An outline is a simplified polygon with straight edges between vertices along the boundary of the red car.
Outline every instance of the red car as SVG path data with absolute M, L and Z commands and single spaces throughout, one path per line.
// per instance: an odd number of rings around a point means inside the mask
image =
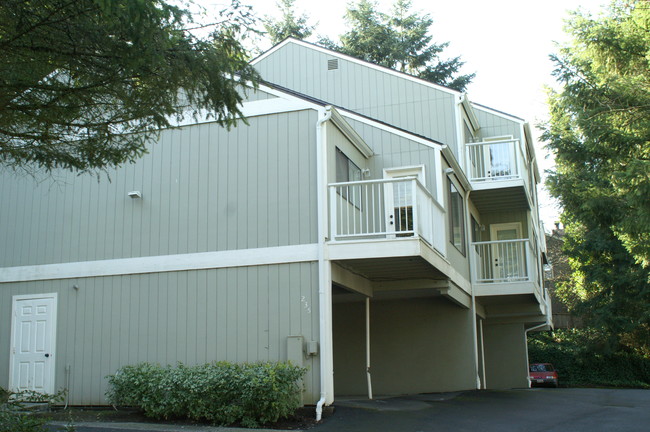
M 529 378 L 532 386 L 539 385 L 551 385 L 558 388 L 559 383 L 559 379 L 557 371 L 554 368 L 552 364 L 548 363 L 531 363 L 529 366 Z

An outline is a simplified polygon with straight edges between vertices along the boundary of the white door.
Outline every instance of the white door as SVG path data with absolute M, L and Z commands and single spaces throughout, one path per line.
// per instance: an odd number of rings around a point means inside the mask
M 398 236 L 412 236 L 415 228 L 413 224 L 413 208 L 415 200 L 412 182 L 397 182 L 386 184 L 385 191 L 385 206 L 387 233 L 397 233 Z M 384 178 L 389 179 L 394 179 L 408 177 L 416 177 L 421 184 L 425 187 L 425 180 L 424 165 L 419 166 L 384 169 Z
M 506 281 L 523 280 L 526 276 L 525 249 L 526 243 L 522 241 L 512 241 L 522 239 L 521 223 L 505 223 L 501 224 L 492 224 L 490 227 L 492 241 L 498 242 L 493 244 L 491 254 L 492 254 L 493 276 L 496 280 Z
M 12 330 L 10 358 L 10 388 L 14 391 L 30 390 L 50 394 L 54 393 L 54 382 L 56 315 L 57 298 L 56 294 L 43 294 L 45 295 L 13 296 Z

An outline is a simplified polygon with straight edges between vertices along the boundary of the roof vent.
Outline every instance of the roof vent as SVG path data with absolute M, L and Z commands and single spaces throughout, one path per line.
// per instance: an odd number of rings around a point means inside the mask
M 331 59 L 327 61 L 327 66 L 328 70 L 335 70 L 339 68 L 339 64 L 338 59 Z

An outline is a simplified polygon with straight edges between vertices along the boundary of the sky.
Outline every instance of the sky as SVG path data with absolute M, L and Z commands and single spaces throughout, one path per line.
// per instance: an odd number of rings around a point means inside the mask
M 553 65 L 549 58 L 550 54 L 557 51 L 555 42 L 565 42 L 569 40 L 564 31 L 564 21 L 569 15 L 569 11 L 580 9 L 597 13 L 608 0 L 551 0 L 535 1 L 513 0 L 458 0 L 454 1 L 412 0 L 412 10 L 429 14 L 434 21 L 431 30 L 434 43 L 449 42 L 449 46 L 442 54 L 446 57 L 460 56 L 465 63 L 462 73 L 476 73 L 476 77 L 467 90 L 470 100 L 526 119 L 531 124 L 536 141 L 538 163 L 541 171 L 552 168 L 553 163 L 538 138 L 541 132 L 533 126 L 547 119 L 545 87 L 555 85 L 552 75 Z M 310 24 L 317 24 L 315 33 L 334 39 L 346 29 L 343 17 L 349 0 L 329 0 L 325 1 L 295 0 L 297 13 L 304 13 L 310 17 Z M 559 209 L 544 189 L 539 191 L 540 212 L 547 231 L 553 227 L 553 223 L 558 220 Z M 240 0 L 244 4 L 252 6 L 255 14 L 261 17 L 268 16 L 279 17 L 280 13 L 275 0 Z M 393 0 L 379 0 L 380 10 L 389 13 Z M 202 4 L 208 8 L 211 4 L 211 0 L 202 0 Z M 260 49 L 271 47 L 261 44 Z

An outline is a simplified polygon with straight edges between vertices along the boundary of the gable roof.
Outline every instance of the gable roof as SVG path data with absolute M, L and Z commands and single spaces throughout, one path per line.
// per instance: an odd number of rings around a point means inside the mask
M 418 83 L 437 90 L 440 90 L 453 95 L 461 95 L 462 92 L 419 78 L 413 75 L 383 66 L 364 60 L 359 59 L 313 43 L 307 42 L 290 37 L 288 37 L 281 42 L 251 61 L 251 64 L 254 65 L 287 45 L 292 43 L 301 46 L 316 50 L 322 53 L 330 55 L 386 73 Z

